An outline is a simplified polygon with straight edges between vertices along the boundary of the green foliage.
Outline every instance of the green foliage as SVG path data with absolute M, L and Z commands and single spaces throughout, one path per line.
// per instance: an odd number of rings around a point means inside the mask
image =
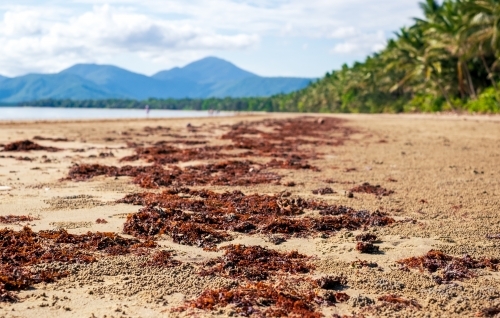
M 466 105 L 466 109 L 472 112 L 487 113 L 498 113 L 500 112 L 499 96 L 493 87 L 491 87 L 486 89 L 483 93 L 480 94 L 477 100 L 473 100 L 469 101 Z

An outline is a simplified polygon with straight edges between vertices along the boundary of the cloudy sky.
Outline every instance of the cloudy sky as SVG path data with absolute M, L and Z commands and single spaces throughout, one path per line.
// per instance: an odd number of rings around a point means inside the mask
M 411 18 L 420 15 L 417 0 L 109 0 L 2 0 L 0 4 L 0 74 L 7 76 L 17 76 L 32 72 L 57 72 L 76 63 L 114 64 L 136 72 L 150 75 L 160 70 L 183 65 L 206 56 L 217 56 L 228 60 L 247 70 L 266 76 L 291 76 L 318 77 L 340 65 L 362 59 L 368 54 L 381 48 L 394 31 L 400 27 L 411 23 Z

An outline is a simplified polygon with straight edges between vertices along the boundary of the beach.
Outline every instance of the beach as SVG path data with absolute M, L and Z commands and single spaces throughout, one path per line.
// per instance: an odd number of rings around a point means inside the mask
M 468 317 L 488 314 L 487 308 L 500 308 L 500 278 L 497 269 L 500 257 L 500 116 L 445 115 L 302 115 L 281 113 L 194 118 L 0 122 L 0 216 L 27 216 L 0 226 L 17 231 L 64 231 L 76 235 L 109 231 L 133 243 L 122 242 L 115 237 L 77 246 L 90 260 L 72 251 L 70 256 L 12 264 L 32 271 L 47 270 L 65 274 L 51 281 L 37 282 L 21 291 L 9 291 L 17 300 L 0 302 L 0 317 L 185 317 L 221 317 L 248 314 L 272 316 L 269 308 L 302 310 L 291 313 L 307 315 L 370 317 Z M 293 305 L 273 303 L 274 296 L 248 292 L 276 285 Z M 253 267 L 237 258 L 260 250 L 268 261 L 254 260 L 261 275 L 249 271 Z M 269 300 L 240 305 L 230 300 L 239 293 Z M 62 241 L 43 235 L 43 248 L 57 250 Z M 232 296 L 218 303 L 209 291 L 230 292 Z M 67 240 L 62 248 L 71 248 L 73 241 Z M 436 262 L 436 267 L 427 266 L 424 260 Z M 335 281 L 329 288 L 325 278 Z M 443 254 L 428 254 L 432 249 Z M 287 267 L 288 262 L 302 267 Z M 265 217 L 258 212 L 267 209 Z

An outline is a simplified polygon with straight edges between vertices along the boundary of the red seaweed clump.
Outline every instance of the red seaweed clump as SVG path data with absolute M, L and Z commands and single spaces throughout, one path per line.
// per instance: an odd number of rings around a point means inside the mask
M 281 177 L 275 173 L 262 171 L 255 168 L 256 164 L 250 161 L 227 161 L 214 164 L 210 164 L 194 166 L 188 166 L 183 169 L 174 166 L 169 169 L 166 169 L 159 165 L 145 166 L 125 166 L 121 167 L 98 165 L 100 164 L 88 164 L 74 165 L 70 170 L 66 180 L 81 181 L 85 181 L 98 176 L 103 176 L 114 177 L 125 176 L 134 177 L 133 182 L 144 188 L 156 188 L 170 186 L 180 187 L 187 186 L 212 185 L 235 186 L 246 186 L 255 184 L 270 183 L 275 183 L 280 181 Z
M 328 187 L 324 188 L 317 189 L 312 191 L 313 194 L 319 195 L 334 194 L 335 192 L 332 188 Z
M 218 274 L 222 276 L 233 278 L 243 278 L 252 281 L 259 281 L 268 279 L 270 275 L 278 273 L 302 274 L 310 272 L 314 268 L 313 265 L 307 263 L 308 257 L 295 251 L 289 252 L 280 252 L 262 247 L 258 246 L 230 245 L 219 249 L 224 251 L 224 255 L 215 259 L 205 262 L 201 275 L 211 275 Z
M 67 275 L 67 273 L 55 271 L 30 269 L 31 266 L 44 263 L 90 263 L 95 261 L 98 253 L 104 253 L 104 255 L 119 255 L 131 253 L 134 249 L 155 247 L 157 245 L 151 241 L 143 243 L 135 239 L 129 239 L 123 238 L 113 233 L 89 233 L 81 235 L 68 234 L 65 230 L 33 232 L 30 228 L 26 227 L 19 231 L 7 229 L 0 230 L 0 285 L 0 301 L 17 301 L 17 296 L 13 292 L 30 288 L 34 284 L 41 282 L 50 282 Z
M 472 270 L 488 268 L 495 271 L 499 269 L 500 264 L 500 260 L 496 259 L 490 259 L 486 258 L 479 260 L 474 259 L 468 255 L 464 255 L 463 257 L 454 257 L 437 250 L 431 250 L 426 255 L 419 257 L 413 257 L 396 261 L 403 266 L 403 269 L 418 269 L 421 271 L 426 271 L 433 274 L 438 273 L 432 277 L 437 284 L 446 283 L 455 280 L 461 280 L 471 278 L 476 276 Z
M 406 307 L 411 307 L 417 309 L 421 309 L 422 307 L 421 305 L 417 303 L 417 301 L 413 299 L 409 300 L 401 297 L 397 295 L 386 295 L 378 298 L 379 301 L 381 301 L 394 305 L 398 308 L 398 310 L 402 309 Z
M 332 235 L 342 229 L 355 230 L 371 226 L 384 226 L 394 223 L 393 219 L 380 212 L 357 211 L 349 208 L 330 206 L 314 201 L 309 201 L 299 198 L 291 198 L 284 194 L 271 196 L 267 195 L 246 195 L 239 191 L 220 193 L 204 190 L 190 190 L 186 188 L 177 188 L 158 193 L 131 194 L 116 202 L 147 206 L 135 214 L 130 214 L 124 227 L 125 233 L 143 238 L 156 236 L 164 234 L 170 236 L 178 243 L 205 247 L 209 247 L 232 238 L 228 231 L 251 234 L 263 234 L 267 236 L 279 233 L 285 239 L 290 236 L 299 237 L 307 237 L 320 234 L 324 236 Z M 320 210 L 321 217 L 297 217 L 303 214 L 305 209 Z M 175 234 L 180 231 L 179 235 Z
M 35 220 L 39 220 L 40 219 L 31 216 L 21 215 L 9 215 L 5 216 L 0 216 L 0 223 L 3 224 L 16 224 L 22 222 L 30 222 Z
M 181 264 L 181 262 L 173 259 L 173 255 L 169 252 L 167 251 L 161 250 L 156 252 L 151 256 L 150 262 L 149 260 L 146 264 L 146 265 L 156 267 L 173 267 L 177 266 Z
M 311 291 L 301 291 L 288 284 L 282 282 L 275 284 L 260 282 L 255 283 L 250 283 L 234 288 L 223 288 L 215 290 L 206 290 L 197 298 L 176 309 L 176 311 L 185 311 L 191 308 L 206 310 L 214 310 L 230 306 L 239 315 L 250 317 L 293 317 L 316 318 L 324 317 L 318 310 L 318 305 L 326 301 Z
M 394 193 L 394 191 L 392 190 L 388 190 L 384 188 L 379 185 L 375 185 L 375 186 L 368 183 L 362 183 L 364 184 L 355 187 L 350 190 L 350 192 L 361 193 L 373 194 L 378 197 L 387 196 L 388 196 Z
M 56 152 L 61 150 L 61 149 L 53 147 L 48 147 L 42 146 L 32 141 L 28 140 L 23 140 L 25 141 L 20 141 L 14 142 L 4 145 L 4 147 L 3 151 L 7 151 L 12 152 L 17 151 L 21 152 L 22 151 L 41 151 Z
M 217 244 L 232 239 L 231 235 L 223 231 L 214 230 L 212 226 L 197 222 L 196 216 L 177 210 L 169 210 L 165 211 L 159 208 L 149 206 L 141 210 L 137 213 L 129 215 L 124 225 L 124 233 L 142 238 L 153 238 L 162 235 L 167 235 L 171 237 L 174 242 L 185 245 L 192 245 L 207 248 L 213 247 Z M 210 224 L 210 220 L 206 223 Z

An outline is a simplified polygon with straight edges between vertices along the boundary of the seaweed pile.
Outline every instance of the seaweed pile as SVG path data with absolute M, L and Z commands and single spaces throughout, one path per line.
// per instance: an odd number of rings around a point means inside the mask
M 420 309 L 423 307 L 419 304 L 418 304 L 416 300 L 412 299 L 409 300 L 401 297 L 397 295 L 386 295 L 378 298 L 379 301 L 382 301 L 386 303 L 391 304 L 396 307 L 396 310 L 400 310 L 406 307 L 412 307 L 416 309 Z
M 74 165 L 70 170 L 66 180 L 81 181 L 85 181 L 97 176 L 103 175 L 110 177 L 128 176 L 134 178 L 132 182 L 144 188 L 155 188 L 171 186 L 178 187 L 189 186 L 212 185 L 237 186 L 245 186 L 254 184 L 273 183 L 278 183 L 281 177 L 275 173 L 263 171 L 259 169 L 259 165 L 249 161 L 227 161 L 219 163 L 184 167 L 184 169 L 174 166 L 167 169 L 160 165 L 144 166 L 128 166 L 120 167 L 95 164 L 88 164 Z
M 19 231 L 7 229 L 0 230 L 0 301 L 17 301 L 17 296 L 11 292 L 26 289 L 39 282 L 51 282 L 68 274 L 52 270 L 35 270 L 29 266 L 45 263 L 90 263 L 96 260 L 97 253 L 103 253 L 107 255 L 121 255 L 128 254 L 137 249 L 156 247 L 155 243 L 150 241 L 144 242 L 134 239 L 123 238 L 114 233 L 89 233 L 82 235 L 69 234 L 65 230 L 33 232 L 28 226 Z
M 154 146 L 148 147 L 135 147 L 135 154 L 130 156 L 125 157 L 120 160 L 122 162 L 129 162 L 141 159 L 149 163 L 153 163 L 162 165 L 169 164 L 174 164 L 180 162 L 184 162 L 196 160 L 221 159 L 232 157 L 235 157 L 220 152 L 226 148 L 222 146 L 207 146 L 195 148 L 190 148 L 182 149 L 166 144 L 166 142 L 157 142 Z
M 177 311 L 184 311 L 190 308 L 195 308 L 205 310 L 213 310 L 231 305 L 233 309 L 237 314 L 242 316 L 271 317 L 287 317 L 291 316 L 295 317 L 314 318 L 324 317 L 321 313 L 317 312 L 317 305 L 325 301 L 313 292 L 303 292 L 296 290 L 292 285 L 280 283 L 273 284 L 261 282 L 256 283 L 251 283 L 235 288 L 225 288 L 214 290 L 206 290 L 196 299 L 188 302 L 182 307 L 177 309 Z
M 44 141 L 62 142 L 67 142 L 70 141 L 66 138 L 55 138 L 39 136 L 35 136 L 31 139 L 35 140 Z
M 209 146 L 186 148 L 180 148 L 172 146 L 173 143 L 178 144 L 193 145 L 206 144 L 205 141 L 192 141 L 179 139 L 178 141 L 160 141 L 149 147 L 135 146 L 135 154 L 121 159 L 122 162 L 143 160 L 149 163 L 162 164 L 172 164 L 196 160 L 242 158 L 251 156 L 281 158 L 287 159 L 283 161 L 272 160 L 267 167 L 286 169 L 317 169 L 302 161 L 308 158 L 316 158 L 317 155 L 299 148 L 303 145 L 341 145 L 352 130 L 341 125 L 343 121 L 339 119 L 327 118 L 318 120 L 313 118 L 303 117 L 292 119 L 268 120 L 245 123 L 239 123 L 230 127 L 230 131 L 223 135 L 221 139 L 230 140 L 232 144 L 216 146 Z M 151 134 L 168 130 L 167 128 L 161 127 L 152 128 L 146 127 L 146 133 Z M 268 130 L 272 129 L 272 132 L 265 132 L 254 127 L 262 124 Z M 224 152 L 236 149 L 248 150 L 239 154 Z M 331 135 L 332 131 L 342 134 L 335 139 Z M 179 137 L 171 134 L 162 134 L 162 136 Z M 193 131 L 195 127 L 189 126 L 188 130 Z
M 490 259 L 486 258 L 479 260 L 474 259 L 468 255 L 464 255 L 463 257 L 454 257 L 437 250 L 431 250 L 426 255 L 419 257 L 413 257 L 396 261 L 404 267 L 401 268 L 405 270 L 412 269 L 417 269 L 431 273 L 436 273 L 433 277 L 434 281 L 439 284 L 443 283 L 447 283 L 454 280 L 461 280 L 471 278 L 476 276 L 472 269 L 482 269 L 487 268 L 495 271 L 500 268 L 500 260 L 496 259 Z
M 0 223 L 3 224 L 16 224 L 22 222 L 30 222 L 35 220 L 39 220 L 40 219 L 31 216 L 21 215 L 9 215 L 5 216 L 0 216 Z
M 157 251 L 151 255 L 151 259 L 146 264 L 147 266 L 160 267 L 173 267 L 177 266 L 181 264 L 181 262 L 173 259 L 173 254 L 167 251 L 161 250 Z
M 323 203 L 288 197 L 288 194 L 272 195 L 246 195 L 239 191 L 220 193 L 205 190 L 173 189 L 157 194 L 153 193 L 131 194 L 116 202 L 147 206 L 136 213 L 129 215 L 124 226 L 124 233 L 143 238 L 151 238 L 163 234 L 173 237 L 174 242 L 202 247 L 212 247 L 221 242 L 233 239 L 228 231 L 251 234 L 262 234 L 266 235 L 279 234 L 289 237 L 309 237 L 313 235 L 332 235 L 342 229 L 354 230 L 371 226 L 384 226 L 392 224 L 395 220 L 380 212 L 357 211 L 353 209 L 339 206 L 330 206 Z M 299 217 L 305 209 L 316 210 L 322 215 L 318 217 Z
M 362 183 L 364 184 L 355 187 L 350 190 L 351 192 L 373 194 L 378 197 L 387 196 L 388 196 L 394 193 L 394 191 L 393 190 L 389 190 L 384 188 L 379 185 L 375 185 L 375 186 L 368 183 Z
M 227 139 L 232 141 L 235 148 L 244 149 L 248 150 L 248 155 L 284 158 L 299 160 L 316 158 L 317 154 L 299 149 L 300 145 L 327 145 L 334 146 L 341 145 L 353 130 L 342 126 L 343 120 L 335 118 L 325 118 L 299 117 L 301 118 L 265 120 L 260 122 L 244 122 L 231 126 L 231 130 L 222 136 L 223 139 Z M 258 125 L 264 124 L 266 131 L 255 128 Z M 331 133 L 337 133 L 341 136 L 333 137 Z
M 48 147 L 42 146 L 32 141 L 28 140 L 23 140 L 25 141 L 20 141 L 14 142 L 4 145 L 4 147 L 3 151 L 13 152 L 17 151 L 21 152 L 22 151 L 41 151 L 56 152 L 61 150 L 61 149 L 53 147 Z
M 278 273 L 301 274 L 310 272 L 314 267 L 306 262 L 310 258 L 295 251 L 289 252 L 280 252 L 262 247 L 258 246 L 230 245 L 218 249 L 224 251 L 224 255 L 215 259 L 205 262 L 201 275 L 212 275 L 217 274 L 221 276 L 233 278 L 242 278 L 252 281 L 258 281 L 267 280 L 270 275 Z

